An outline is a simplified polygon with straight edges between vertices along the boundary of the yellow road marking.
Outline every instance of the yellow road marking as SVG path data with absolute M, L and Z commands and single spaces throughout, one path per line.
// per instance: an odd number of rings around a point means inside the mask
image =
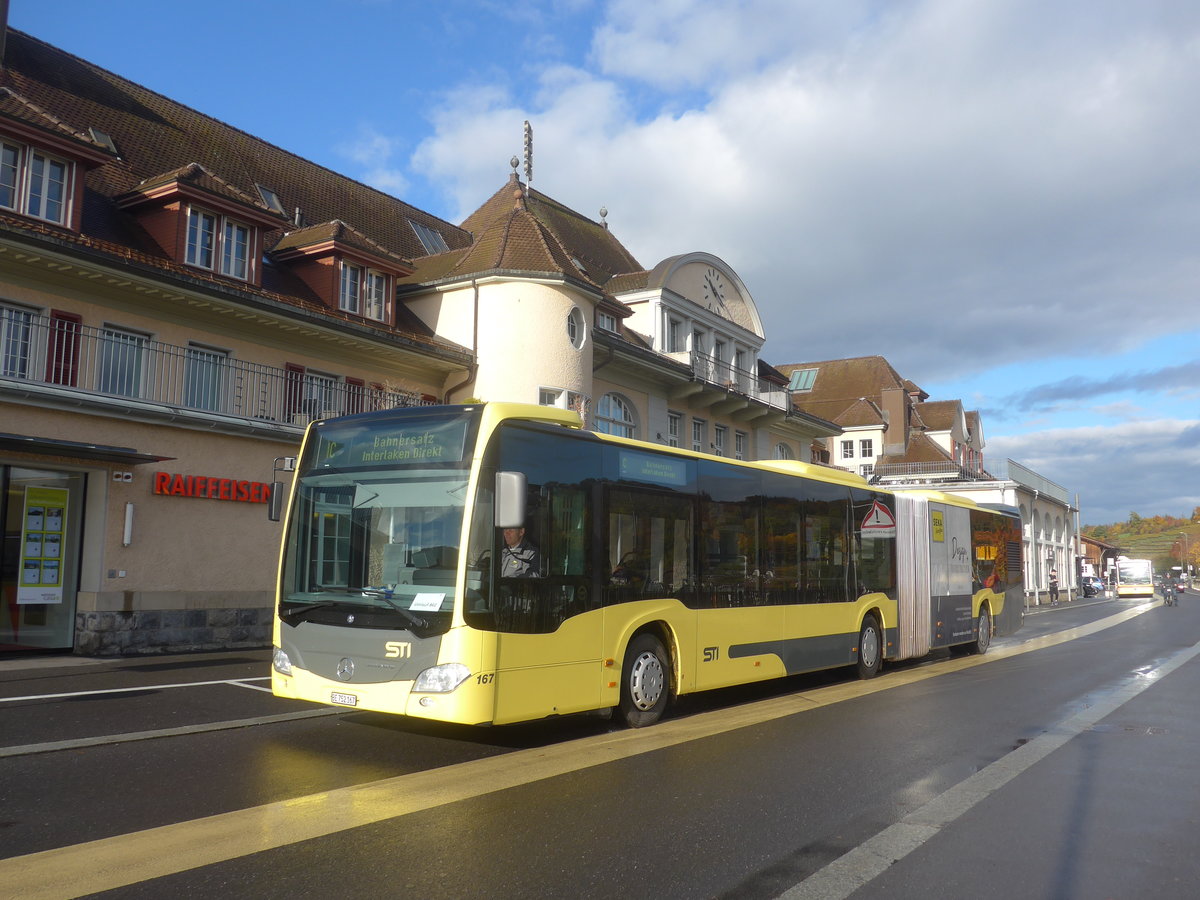
M 1060 644 L 1120 624 L 1156 606 L 1149 602 L 1088 625 L 992 651 L 988 655 L 959 658 L 889 674 L 869 681 L 855 681 L 664 722 L 648 729 L 622 731 L 386 779 L 36 853 L 0 860 L 0 885 L 5 897 L 37 900 L 78 897 L 154 879 L 433 808 L 701 739 Z

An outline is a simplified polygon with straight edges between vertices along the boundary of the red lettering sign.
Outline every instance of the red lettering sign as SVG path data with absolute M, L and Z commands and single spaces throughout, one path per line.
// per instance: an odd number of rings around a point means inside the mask
M 268 483 L 204 476 L 200 476 L 155 472 L 153 476 L 153 493 L 162 495 L 179 496 L 254 503 L 265 503 L 269 501 L 272 486 Z

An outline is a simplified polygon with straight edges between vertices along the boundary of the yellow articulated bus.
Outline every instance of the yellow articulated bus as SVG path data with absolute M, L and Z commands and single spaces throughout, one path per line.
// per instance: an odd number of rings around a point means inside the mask
M 676 695 L 847 665 L 866 678 L 878 673 L 884 661 L 921 656 L 938 646 L 985 652 L 994 634 L 1015 631 L 1023 617 L 1020 524 L 1015 512 L 933 492 L 888 493 L 847 472 L 795 462 L 744 462 L 584 431 L 575 412 L 521 404 L 490 403 L 375 412 L 315 422 L 309 428 L 297 463 L 284 533 L 274 631 L 273 690 L 277 696 L 457 723 L 502 724 L 580 712 L 614 710 L 631 727 L 655 723 Z

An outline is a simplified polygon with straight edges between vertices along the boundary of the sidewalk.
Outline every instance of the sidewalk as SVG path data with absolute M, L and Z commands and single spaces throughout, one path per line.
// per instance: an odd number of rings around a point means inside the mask
M 1091 597 L 1077 597 L 1073 599 L 1069 597 L 1056 603 L 1051 603 L 1048 598 L 1038 605 L 1027 605 L 1024 614 L 1028 615 L 1040 613 L 1114 602 L 1120 599 L 1106 590 L 1105 594 Z

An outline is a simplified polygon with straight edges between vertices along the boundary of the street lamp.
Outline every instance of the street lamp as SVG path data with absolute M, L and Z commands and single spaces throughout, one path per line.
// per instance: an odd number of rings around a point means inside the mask
M 1179 534 L 1183 539 L 1181 546 L 1181 575 L 1185 582 L 1190 583 L 1189 574 L 1189 569 L 1187 551 L 1187 533 L 1181 532 Z

